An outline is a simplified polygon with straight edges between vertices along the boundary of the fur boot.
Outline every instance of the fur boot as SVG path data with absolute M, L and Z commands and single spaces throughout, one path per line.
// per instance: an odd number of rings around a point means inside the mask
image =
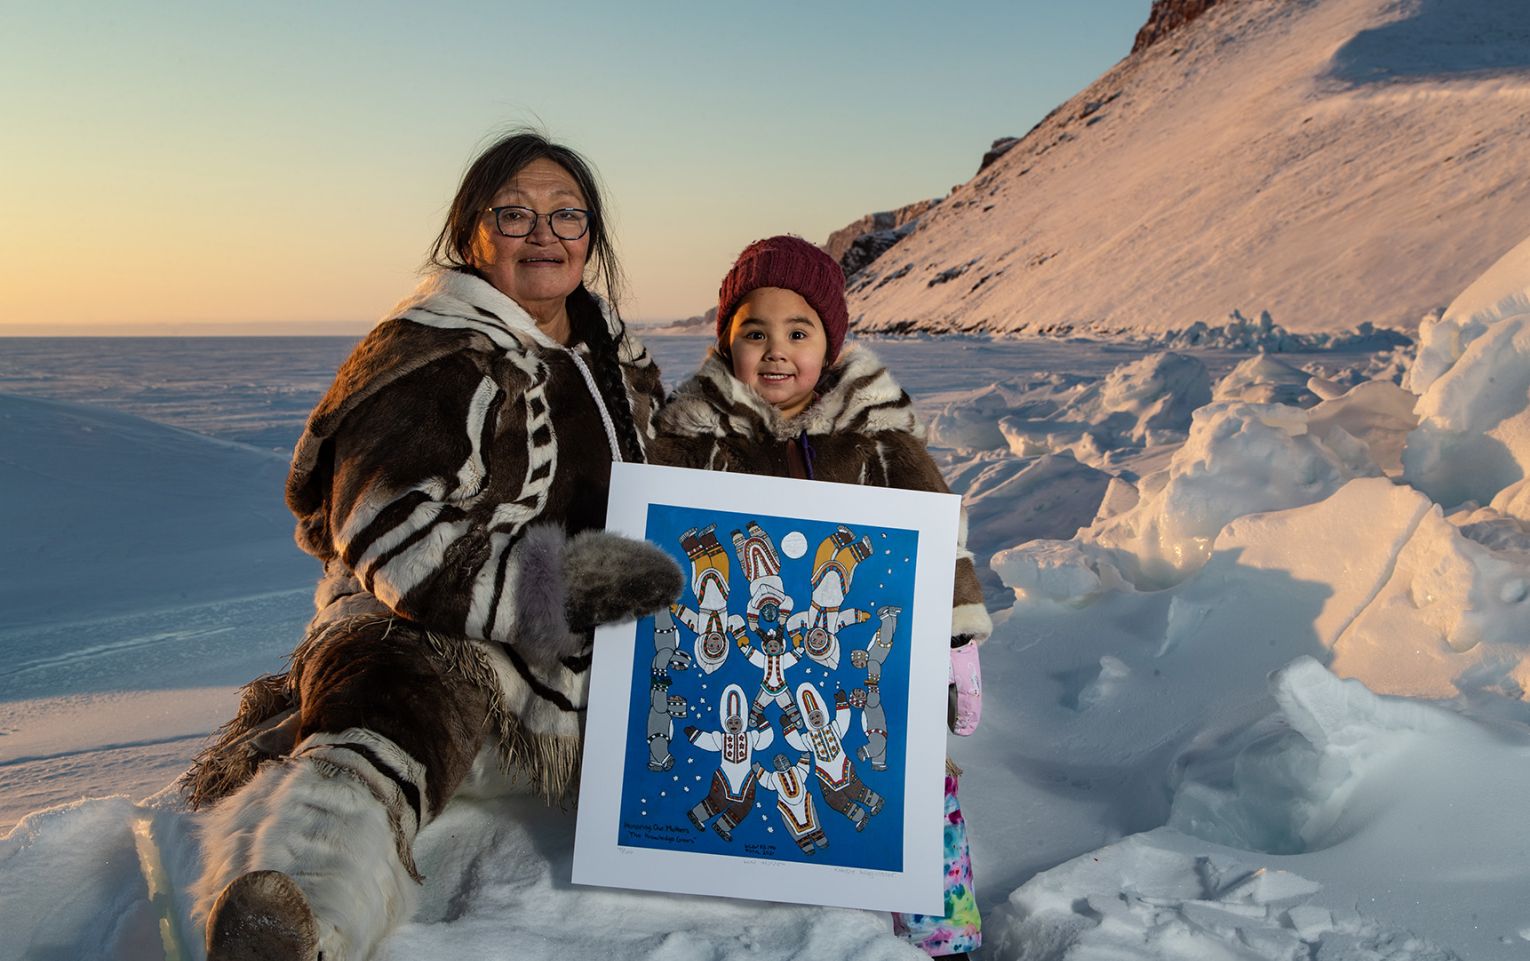
M 246 786 L 214 807 L 203 826 L 204 872 L 195 889 L 197 917 L 206 921 L 209 961 L 271 958 L 334 961 L 366 961 L 379 941 L 413 910 L 416 873 L 410 851 L 421 817 L 405 789 L 423 797 L 423 770 L 388 740 L 359 728 L 336 734 L 316 734 L 305 740 L 293 757 L 264 765 Z

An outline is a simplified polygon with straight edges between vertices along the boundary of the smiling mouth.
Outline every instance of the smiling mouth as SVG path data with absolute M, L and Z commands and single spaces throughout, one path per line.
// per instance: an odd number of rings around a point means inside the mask
M 545 257 L 541 258 L 521 258 L 518 263 L 527 264 L 545 264 L 558 265 L 564 262 L 558 258 Z
M 786 373 L 777 372 L 759 373 L 759 378 L 763 381 L 770 383 L 778 383 L 788 381 L 793 379 L 794 375 Z

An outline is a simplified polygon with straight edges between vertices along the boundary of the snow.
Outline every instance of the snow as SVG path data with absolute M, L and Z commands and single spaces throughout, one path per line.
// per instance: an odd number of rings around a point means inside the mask
M 971 739 L 954 740 L 990 959 L 1376 959 L 1515 958 L 1530 949 L 1530 839 L 1521 814 L 1530 783 L 1530 480 L 1441 432 L 1514 422 L 1526 404 L 1498 383 L 1518 376 L 1513 330 L 1530 277 L 1523 247 L 1427 327 L 1417 360 L 1350 351 L 1270 356 L 1079 343 L 925 338 L 875 344 L 931 422 L 937 459 L 970 508 L 972 540 L 999 615 L 985 652 L 985 724 Z M 9 831 L 0 842 L 0 958 L 198 958 L 185 892 L 197 869 L 199 816 L 185 813 L 169 781 L 233 704 L 234 684 L 279 664 L 305 619 L 313 569 L 290 544 L 278 497 L 281 465 L 266 451 L 123 414 L 133 396 L 101 383 L 116 409 L 0 395 L 6 442 L 7 574 L 31 586 L 5 596 L 19 614 L 0 634 L 0 784 Z M 525 794 L 481 789 L 457 802 L 419 835 L 420 909 L 379 948 L 384 961 L 555 953 L 572 958 L 917 958 L 878 913 L 576 887 L 569 882 L 574 814 Z M 699 359 L 706 338 L 656 338 L 650 343 L 673 383 Z M 251 382 L 280 381 L 290 362 L 252 357 Z M 200 380 L 179 389 L 167 370 L 179 417 L 190 416 Z M 68 538 L 50 537 L 73 513 L 82 520 Z M 1521 435 L 1504 426 L 1496 439 L 1513 453 Z
M 1525 477 L 1530 460 L 1530 283 L 1530 244 L 1519 244 L 1448 307 L 1441 318 L 1421 328 L 1418 359 L 1410 374 L 1408 388 L 1421 395 L 1417 408 L 1420 423 L 1410 436 L 1404 466 L 1407 480 L 1448 506 L 1470 501 L 1486 503 L 1500 490 Z

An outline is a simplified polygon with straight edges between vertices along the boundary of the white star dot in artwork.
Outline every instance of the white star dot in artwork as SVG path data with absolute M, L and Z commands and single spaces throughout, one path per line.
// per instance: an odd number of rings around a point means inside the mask
M 767 829 L 767 833 L 774 833 L 774 827 L 772 826 L 767 826 L 766 831 Z

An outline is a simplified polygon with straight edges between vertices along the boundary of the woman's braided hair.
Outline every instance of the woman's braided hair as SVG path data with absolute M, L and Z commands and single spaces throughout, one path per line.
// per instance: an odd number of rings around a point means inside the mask
M 609 305 L 612 315 L 619 318 L 618 304 L 625 284 L 607 223 L 606 208 L 594 169 L 578 152 L 534 131 L 518 130 L 502 137 L 482 152 L 469 167 L 454 198 L 446 222 L 433 244 L 428 264 L 441 268 L 476 272 L 471 254 L 481 215 L 504 185 L 535 159 L 548 159 L 566 170 L 580 188 L 590 214 L 588 267 L 592 267 L 599 292 Z M 574 338 L 589 347 L 593 375 L 614 425 L 624 460 L 644 460 L 620 365 L 617 338 L 609 329 L 592 292 L 583 283 L 567 300 Z M 619 319 L 618 330 L 626 331 Z
M 638 435 L 619 358 L 618 337 L 625 333 L 625 325 L 618 320 L 621 334 L 613 335 L 592 294 L 582 284 L 569 298 L 569 312 L 574 337 L 589 347 L 590 367 L 611 418 L 624 460 L 628 462 L 644 462 L 644 453 Z

